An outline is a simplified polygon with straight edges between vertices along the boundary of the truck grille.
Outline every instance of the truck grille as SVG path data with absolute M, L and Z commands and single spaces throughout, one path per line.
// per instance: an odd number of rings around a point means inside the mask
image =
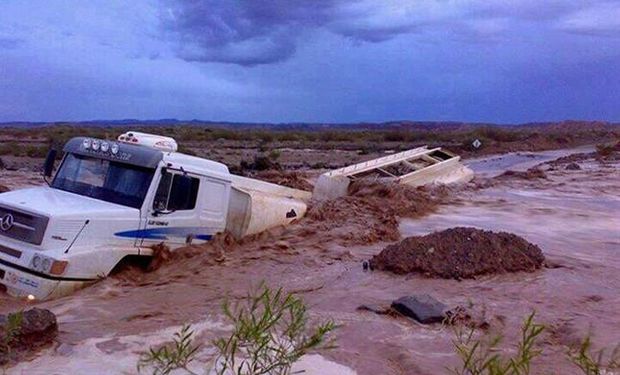
M 31 213 L 2 206 L 0 206 L 0 236 L 4 236 L 26 242 L 31 244 L 38 245 L 42 243 L 49 218 Z

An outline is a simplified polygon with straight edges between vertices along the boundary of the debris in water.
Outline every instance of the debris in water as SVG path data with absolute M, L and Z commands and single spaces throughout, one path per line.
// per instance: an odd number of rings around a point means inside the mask
M 497 177 L 501 179 L 508 178 L 518 178 L 527 180 L 540 179 L 547 179 L 547 174 L 541 169 L 536 167 L 532 167 L 526 171 L 515 171 L 509 170 Z
M 392 272 L 398 274 L 404 274 L 418 272 L 430 277 L 449 278 L 455 279 L 472 278 L 478 275 L 523 271 L 531 272 L 542 267 L 545 261 L 544 255 L 539 247 L 514 234 L 503 232 L 496 233 L 473 228 L 457 227 L 423 236 L 408 237 L 399 243 L 387 246 L 383 251 L 371 259 L 370 263 L 373 268 Z

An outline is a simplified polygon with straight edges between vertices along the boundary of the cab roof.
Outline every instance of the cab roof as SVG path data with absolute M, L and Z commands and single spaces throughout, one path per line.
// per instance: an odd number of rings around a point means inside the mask
M 210 160 L 188 155 L 186 154 L 175 152 L 171 152 L 169 153 L 164 153 L 163 158 L 164 163 L 171 164 L 171 168 L 182 167 L 190 172 L 201 174 L 207 173 L 220 175 L 222 177 L 230 175 L 228 167 L 224 164 Z

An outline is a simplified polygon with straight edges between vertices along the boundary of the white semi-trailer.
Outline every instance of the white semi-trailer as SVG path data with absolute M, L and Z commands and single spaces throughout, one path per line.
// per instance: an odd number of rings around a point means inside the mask
M 113 142 L 81 137 L 72 139 L 64 146 L 64 157 L 49 186 L 25 189 L 0 194 L 0 281 L 12 295 L 46 299 L 64 295 L 108 275 L 121 260 L 128 256 L 151 256 L 152 246 L 163 242 L 172 249 L 208 241 L 216 234 L 227 230 L 238 238 L 288 223 L 304 215 L 311 193 L 234 175 L 223 164 L 179 153 L 175 139 L 129 131 Z M 51 178 L 55 156 L 52 152 L 46 161 L 45 175 Z

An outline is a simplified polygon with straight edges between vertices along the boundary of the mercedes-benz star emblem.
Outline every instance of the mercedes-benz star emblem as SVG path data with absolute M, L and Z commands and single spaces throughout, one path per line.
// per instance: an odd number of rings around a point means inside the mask
M 6 214 L 1 218 L 0 223 L 0 230 L 5 231 L 5 232 L 9 230 L 13 227 L 14 223 L 14 218 L 12 214 Z

